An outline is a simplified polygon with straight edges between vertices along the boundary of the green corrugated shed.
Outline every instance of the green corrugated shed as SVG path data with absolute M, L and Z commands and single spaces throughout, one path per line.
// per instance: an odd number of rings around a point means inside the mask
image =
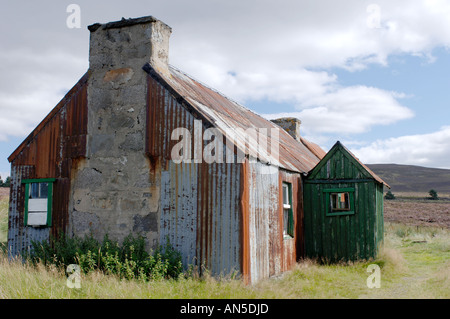
M 364 259 L 376 258 L 383 241 L 384 228 L 383 217 L 383 187 L 388 185 L 361 162 L 346 148 L 338 141 L 327 154 L 307 176 L 304 187 L 304 211 L 305 251 L 306 257 L 321 259 L 328 262 L 349 261 Z

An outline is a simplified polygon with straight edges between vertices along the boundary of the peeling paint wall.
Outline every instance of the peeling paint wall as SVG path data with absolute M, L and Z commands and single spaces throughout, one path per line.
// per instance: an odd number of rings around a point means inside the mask
M 240 165 L 234 164 L 203 164 L 187 163 L 175 164 L 171 161 L 167 170 L 162 172 L 161 181 L 161 243 L 168 238 L 176 249 L 180 250 L 183 256 L 183 263 L 207 267 L 212 275 L 229 274 L 235 271 L 240 271 L 240 223 L 239 196 L 239 185 Z
M 194 122 L 197 118 L 166 89 L 154 79 L 150 78 L 148 83 L 149 87 L 148 92 L 149 109 L 147 123 L 147 151 L 150 157 L 161 161 L 161 193 L 160 242 L 164 244 L 167 239 L 183 254 L 183 263 L 207 267 L 212 274 L 229 274 L 235 271 L 241 272 L 240 223 L 240 170 L 241 164 L 237 162 L 237 156 L 232 154 L 234 163 L 217 163 L 209 164 L 203 161 L 202 151 L 208 142 L 203 140 L 202 136 L 206 129 L 204 121 L 200 126 L 195 126 Z M 191 133 L 191 137 L 202 141 L 199 149 L 194 148 L 194 140 L 191 141 L 192 157 L 190 163 L 183 162 L 178 165 L 171 160 L 171 151 L 178 140 L 171 140 L 171 132 L 178 127 L 185 128 Z M 225 157 L 227 150 L 226 145 L 220 141 L 220 146 Z M 195 163 L 196 159 L 203 163 Z
M 28 250 L 32 240 L 39 241 L 47 238 L 51 235 L 56 236 L 63 232 L 67 232 L 71 176 L 76 169 L 81 158 L 85 155 L 86 143 L 87 103 L 87 73 L 79 81 L 13 153 L 8 159 L 11 163 L 11 171 L 12 185 L 10 197 L 9 235 L 8 242 L 10 255 L 14 256 Z M 24 186 L 20 183 L 24 179 L 38 179 L 41 178 L 56 178 L 53 186 L 52 221 L 52 227 L 35 228 L 24 226 Z
M 245 187 L 249 187 L 249 215 L 248 224 L 243 227 L 248 227 L 249 247 L 248 257 L 249 263 L 249 279 L 252 283 L 281 273 L 292 268 L 302 252 L 303 241 L 300 224 L 302 220 L 302 209 L 301 178 L 300 174 L 289 172 L 259 162 L 248 164 L 249 170 Z M 292 186 L 292 201 L 295 233 L 293 238 L 283 238 L 282 182 L 289 182 Z
M 9 257 L 15 257 L 25 252 L 29 252 L 32 241 L 37 241 L 48 240 L 50 233 L 50 228 L 44 228 L 24 227 L 24 185 L 20 183 L 24 179 L 30 178 L 35 174 L 33 166 L 24 166 L 12 166 L 11 172 L 11 176 L 9 216 L 8 225 L 9 223 L 8 240 L 8 253 Z

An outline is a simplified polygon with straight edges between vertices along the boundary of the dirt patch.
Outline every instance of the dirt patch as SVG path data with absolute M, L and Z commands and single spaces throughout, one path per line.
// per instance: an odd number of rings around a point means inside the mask
M 5 198 L 9 198 L 9 196 L 10 188 L 8 187 L 0 187 L 0 200 L 4 199 Z
M 411 226 L 430 226 L 450 228 L 450 201 L 440 201 L 422 200 L 416 199 L 418 200 L 384 200 L 384 221 L 400 223 Z

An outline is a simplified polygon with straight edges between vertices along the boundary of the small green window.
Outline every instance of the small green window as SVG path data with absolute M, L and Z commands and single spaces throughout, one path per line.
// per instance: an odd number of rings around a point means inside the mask
M 52 178 L 50 179 L 31 179 L 23 180 L 22 183 L 25 184 L 25 201 L 24 205 L 25 209 L 24 222 L 25 226 L 41 227 L 46 226 L 51 227 L 53 184 L 56 180 Z
M 325 189 L 323 192 L 325 193 L 325 197 L 327 201 L 327 205 L 326 216 L 350 215 L 355 213 L 354 200 L 354 188 L 335 188 L 331 189 Z
M 283 237 L 286 238 L 293 238 L 294 236 L 294 220 L 293 216 L 292 197 L 292 193 L 291 184 L 289 183 L 283 183 L 282 186 L 283 208 Z
M 331 206 L 332 212 L 345 211 L 350 211 L 350 207 L 349 194 L 348 192 L 345 192 L 341 193 L 332 193 L 330 194 Z

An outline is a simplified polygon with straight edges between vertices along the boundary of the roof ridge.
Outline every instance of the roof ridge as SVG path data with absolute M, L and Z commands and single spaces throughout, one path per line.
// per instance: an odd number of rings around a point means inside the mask
M 227 99 L 233 103 L 252 113 L 257 116 L 267 121 L 271 122 L 271 121 L 265 118 L 251 109 L 233 99 L 216 89 L 208 85 L 189 74 L 170 64 L 169 63 L 169 67 L 180 73 L 181 73 L 189 78 L 194 81 L 199 83 L 199 84 L 212 91 L 218 94 Z

